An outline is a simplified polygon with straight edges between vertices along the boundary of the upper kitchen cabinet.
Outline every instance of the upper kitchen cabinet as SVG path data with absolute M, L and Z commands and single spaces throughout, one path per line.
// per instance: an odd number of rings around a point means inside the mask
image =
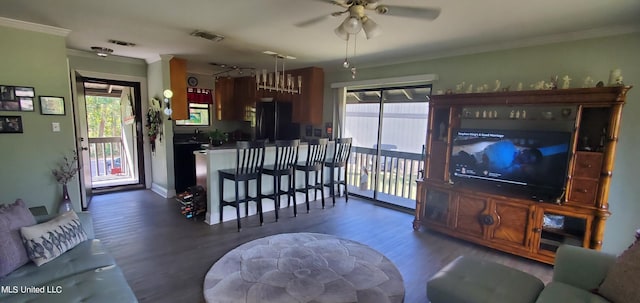
M 173 96 L 171 100 L 171 105 L 172 113 L 171 118 L 174 120 L 189 120 L 187 93 L 187 76 L 186 60 L 174 57 L 169 61 L 170 69 L 170 86 L 173 93 Z
M 247 76 L 234 78 L 222 77 L 216 79 L 215 86 L 216 117 L 218 120 L 233 121 L 244 121 L 248 119 L 247 113 L 249 108 L 255 107 L 255 103 L 257 99 L 254 77 Z
M 215 99 L 216 118 L 219 120 L 237 120 L 238 118 L 236 112 L 234 98 L 234 78 L 222 77 L 216 79 L 215 83 L 215 87 L 214 91 Z
M 302 76 L 302 89 L 300 94 L 296 94 L 280 92 L 273 90 L 256 89 L 255 77 L 250 76 L 233 78 L 222 77 L 217 79 L 215 84 L 216 118 L 220 120 L 245 121 L 250 118 L 250 108 L 254 108 L 257 101 L 263 98 L 271 98 L 279 102 L 292 102 L 292 122 L 297 123 L 318 125 L 322 124 L 322 120 L 324 91 L 324 73 L 322 69 L 317 67 L 306 68 L 286 71 L 287 74 L 291 74 L 295 78 Z
M 317 125 L 321 125 L 323 121 L 324 80 L 324 73 L 322 68 L 316 67 L 310 67 L 293 71 L 293 74 L 302 76 L 302 89 L 301 94 L 292 96 L 292 112 L 293 110 L 292 117 L 293 122 L 297 123 Z

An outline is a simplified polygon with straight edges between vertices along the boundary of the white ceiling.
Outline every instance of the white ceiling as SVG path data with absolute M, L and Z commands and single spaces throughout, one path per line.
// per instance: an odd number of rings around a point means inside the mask
M 91 46 L 102 46 L 114 49 L 113 55 L 145 59 L 149 62 L 157 61 L 160 55 L 174 55 L 188 60 L 188 72 L 200 74 L 212 74 L 221 69 L 207 63 L 214 62 L 245 67 L 272 68 L 273 59 L 261 52 L 268 50 L 297 57 L 287 63 L 289 68 L 316 66 L 339 69 L 345 55 L 345 43 L 332 32 L 346 16 L 332 17 L 308 27 L 295 27 L 297 23 L 341 10 L 338 6 L 318 0 L 98 0 L 3 0 L 0 16 L 8 18 L 63 28 L 71 30 L 67 38 L 67 48 L 89 51 Z M 382 35 L 367 41 L 362 33 L 357 37 L 357 55 L 353 61 L 356 66 L 368 66 L 410 61 L 416 59 L 595 36 L 633 32 L 640 30 L 640 0 L 454 0 L 380 0 L 381 4 L 421 7 L 438 7 L 443 10 L 435 22 L 367 13 L 382 28 Z M 223 41 L 216 43 L 189 35 L 195 30 L 201 30 L 225 36 Z M 135 43 L 136 47 L 125 47 L 108 43 L 109 38 Z

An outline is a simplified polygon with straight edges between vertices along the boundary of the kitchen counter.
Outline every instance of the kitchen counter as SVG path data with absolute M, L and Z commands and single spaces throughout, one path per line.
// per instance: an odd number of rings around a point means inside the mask
M 207 188 L 207 210 L 205 222 L 211 225 L 219 223 L 219 199 L 218 170 L 234 168 L 236 164 L 236 144 L 232 143 L 209 149 L 194 151 L 196 162 L 201 164 L 196 165 L 196 174 L 199 184 Z M 275 144 L 268 144 L 265 150 L 265 156 L 264 165 L 269 165 L 275 162 Z M 273 177 L 263 174 L 262 183 L 263 194 L 269 194 L 273 192 Z M 233 200 L 235 196 L 233 182 L 229 181 L 225 181 L 224 186 L 224 200 Z M 223 221 L 236 220 L 236 210 L 232 207 L 224 207 L 223 212 Z M 299 162 L 305 161 L 309 149 L 307 143 L 301 143 L 299 150 Z M 270 199 L 263 199 L 263 211 L 264 213 L 274 210 L 274 202 Z M 296 174 L 295 183 L 299 189 L 304 186 L 304 174 L 299 171 Z M 302 193 L 296 193 L 297 204 L 304 206 L 306 196 Z M 249 203 L 249 215 L 257 214 L 257 208 L 255 203 Z M 331 158 L 333 154 L 333 142 L 330 142 L 327 151 L 327 159 Z M 255 196 L 255 181 L 250 181 L 250 194 Z M 293 215 L 293 209 L 289 212 L 286 210 L 281 211 L 281 216 L 286 216 Z M 266 222 L 272 222 L 275 220 L 271 214 L 264 217 Z M 329 172 L 325 171 L 325 183 L 328 182 Z M 240 186 L 241 191 L 240 196 L 242 197 L 246 194 L 243 192 L 244 186 Z M 246 204 L 242 204 L 240 214 L 244 213 L 244 208 Z M 328 186 L 324 191 L 325 196 L 328 196 Z M 281 206 L 286 209 L 286 202 L 283 202 Z M 286 196 L 282 196 L 282 201 L 286 201 Z

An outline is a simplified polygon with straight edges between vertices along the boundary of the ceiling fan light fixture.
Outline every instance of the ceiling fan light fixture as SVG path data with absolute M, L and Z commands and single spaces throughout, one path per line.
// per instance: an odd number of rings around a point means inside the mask
M 348 16 L 341 25 L 342 29 L 349 34 L 355 34 L 359 33 L 362 29 L 362 23 L 358 17 L 352 16 Z
M 340 38 L 346 41 L 347 39 L 348 41 L 349 33 L 344 30 L 342 26 L 343 25 L 339 25 L 334 31 L 335 34 Z
M 380 27 L 374 21 L 369 18 L 365 16 L 362 23 L 362 27 L 365 33 L 367 39 L 370 39 L 374 38 L 378 36 L 382 33 Z

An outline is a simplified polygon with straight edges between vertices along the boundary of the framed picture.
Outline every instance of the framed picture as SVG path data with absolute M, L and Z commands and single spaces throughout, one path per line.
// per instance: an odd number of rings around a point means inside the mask
M 34 107 L 33 98 L 31 97 L 18 97 L 18 98 L 20 105 L 20 110 L 23 111 L 34 111 Z
M 22 117 L 20 116 L 0 116 L 0 133 L 23 133 Z
M 34 98 L 35 96 L 35 91 L 33 87 L 27 87 L 19 86 L 15 86 L 14 89 L 15 97 L 27 97 Z
M 15 101 L 15 87 L 13 86 L 0 85 L 0 101 Z
M 6 100 L 4 101 L 0 101 L 0 111 L 19 111 L 20 109 L 20 102 L 15 100 L 10 100 L 12 101 Z
M 40 96 L 39 98 L 40 102 L 40 106 L 41 114 L 46 115 L 65 115 L 64 97 L 48 96 Z

